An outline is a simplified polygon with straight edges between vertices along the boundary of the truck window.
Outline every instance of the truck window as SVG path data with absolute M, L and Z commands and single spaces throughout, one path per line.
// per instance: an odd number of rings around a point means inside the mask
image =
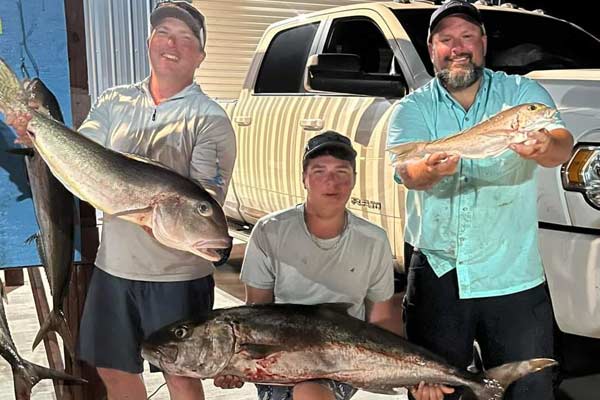
M 311 47 L 318 27 L 318 23 L 314 23 L 291 28 L 278 33 L 272 40 L 266 52 L 262 62 L 255 87 L 255 93 L 296 93 L 303 92 L 303 82 L 304 72 Z
M 374 22 L 364 17 L 348 17 L 334 20 L 323 53 L 341 53 L 358 55 L 360 59 L 361 71 L 367 74 L 378 74 L 397 75 L 401 76 L 401 71 L 388 42 L 383 34 Z
M 481 10 L 488 37 L 488 51 L 485 65 L 493 70 L 498 70 L 513 74 L 526 74 L 534 70 L 600 68 L 600 40 L 576 26 L 561 20 L 542 15 L 538 15 L 499 10 Z M 432 10 L 418 9 L 393 10 L 396 16 L 408 34 L 428 72 L 433 76 L 433 68 L 429 57 L 427 45 L 427 28 Z

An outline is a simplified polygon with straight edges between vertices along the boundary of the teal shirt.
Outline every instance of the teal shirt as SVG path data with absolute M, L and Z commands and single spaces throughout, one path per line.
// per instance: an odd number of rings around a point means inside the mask
M 443 179 L 431 189 L 426 191 L 407 190 L 405 240 L 424 253 L 437 276 L 441 276 L 455 268 L 458 280 L 460 298 L 471 298 L 496 296 L 518 292 L 537 286 L 545 280 L 538 248 L 537 229 L 537 212 L 536 163 L 522 158 L 510 150 L 497 157 L 478 160 L 461 159 L 456 174 Z M 406 142 L 435 140 L 464 130 L 511 106 L 537 101 L 555 108 L 553 100 L 543 87 L 531 79 L 486 69 L 475 101 L 468 111 L 455 101 L 436 78 L 401 100 L 392 117 L 388 134 L 388 147 Z M 551 129 L 565 126 L 559 118 Z

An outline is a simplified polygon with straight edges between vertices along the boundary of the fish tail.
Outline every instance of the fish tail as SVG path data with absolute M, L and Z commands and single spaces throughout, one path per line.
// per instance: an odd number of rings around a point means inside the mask
M 25 109 L 26 104 L 24 92 L 20 81 L 4 60 L 0 58 L 0 109 L 4 112 L 18 108 Z
M 385 150 L 390 152 L 394 155 L 392 163 L 394 165 L 405 161 L 412 158 L 416 158 L 422 155 L 422 150 L 425 148 L 426 142 L 410 142 L 391 147 Z
M 35 349 L 37 346 L 48 333 L 52 331 L 57 332 L 63 340 L 63 344 L 70 355 L 74 360 L 75 350 L 75 345 L 63 311 L 59 309 L 53 309 L 40 328 L 33 342 L 32 349 Z
M 489 400 L 502 399 L 506 390 L 511 383 L 523 377 L 541 370 L 558 364 L 555 360 L 546 358 L 537 358 L 524 361 L 508 363 L 488 370 L 482 375 L 483 381 L 469 386 L 472 393 L 465 393 L 462 398 L 465 400 Z
M 17 400 L 29 400 L 30 398 L 32 388 L 42 379 L 56 379 L 80 383 L 85 383 L 88 381 L 73 376 L 64 372 L 40 366 L 22 359 L 18 365 L 12 367 L 14 383 L 15 396 Z

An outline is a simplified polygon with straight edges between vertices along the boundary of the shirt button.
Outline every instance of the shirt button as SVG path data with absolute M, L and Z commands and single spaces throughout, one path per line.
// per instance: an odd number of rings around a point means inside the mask
M 466 116 L 465 121 L 469 121 L 469 118 L 467 117 Z

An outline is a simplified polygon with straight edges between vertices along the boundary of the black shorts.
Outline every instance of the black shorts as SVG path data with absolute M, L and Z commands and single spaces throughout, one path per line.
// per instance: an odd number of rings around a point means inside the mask
M 90 283 L 80 326 L 77 351 L 79 359 L 95 367 L 116 369 L 132 373 L 143 373 L 143 360 L 141 356 L 141 344 L 143 339 L 159 328 L 171 323 L 212 309 L 214 301 L 214 280 L 212 275 L 191 281 L 166 282 L 153 282 L 129 280 L 113 276 L 95 267 Z
M 552 306 L 544 284 L 519 292 L 507 295 L 467 299 L 459 299 L 456 270 L 450 271 L 440 277 L 436 275 L 424 254 L 416 250 L 412 256 L 408 274 L 408 286 L 404 301 L 404 317 L 408 340 L 438 354 L 451 364 L 465 371 L 473 359 L 473 344 L 475 339 L 479 345 L 484 368 L 489 369 L 505 363 L 535 358 L 554 358 L 553 321 Z M 553 400 L 552 370 L 548 368 L 518 380 L 509 387 L 504 398 L 508 400 Z M 454 394 L 445 396 L 445 400 L 458 399 L 461 392 L 459 388 Z

